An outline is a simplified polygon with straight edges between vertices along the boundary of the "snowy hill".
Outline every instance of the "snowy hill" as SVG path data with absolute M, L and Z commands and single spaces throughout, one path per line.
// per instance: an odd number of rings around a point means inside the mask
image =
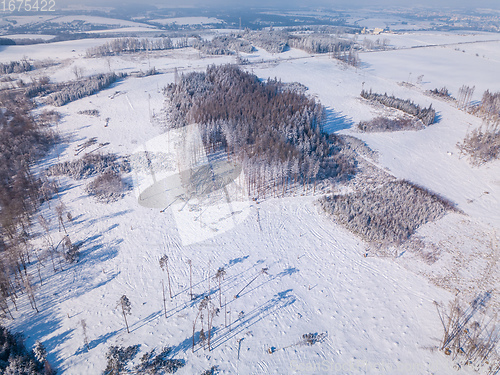
M 361 53 L 362 68 L 352 68 L 325 55 L 312 55 L 293 49 L 274 55 L 259 48 L 254 54 L 240 54 L 250 62 L 242 68 L 264 79 L 277 77 L 285 82 L 299 82 L 327 108 L 326 130 L 360 138 L 379 155 L 365 162 L 388 174 L 413 181 L 451 200 L 464 213 L 451 213 L 436 222 L 422 226 L 410 242 L 396 250 L 397 256 L 364 256 L 370 247 L 324 214 L 314 202 L 321 194 L 245 201 L 245 218 L 228 230 L 215 233 L 205 240 L 187 243 L 173 207 L 165 211 L 141 206 L 132 190 L 119 201 L 104 204 L 89 196 L 85 187 L 88 181 L 59 176 L 60 198 L 74 218 L 66 227 L 72 242 L 80 244 L 80 262 L 60 265 L 64 269 L 54 272 L 48 258 L 40 273 L 44 285 L 37 285 L 38 313 L 31 309 L 26 295 L 20 298 L 14 320 L 4 322 L 14 331 L 24 331 L 28 347 L 41 340 L 49 353 L 48 360 L 64 374 L 101 374 L 106 366 L 105 353 L 111 345 L 141 345 L 134 365 L 145 351 L 171 345 L 171 357 L 186 361 L 177 374 L 199 374 L 215 365 L 225 374 L 453 374 L 455 362 L 438 350 L 443 330 L 434 300 L 445 305 L 457 295 L 469 302 L 479 293 L 496 288 L 500 277 L 497 265 L 500 235 L 500 161 L 474 168 L 459 154 L 455 144 L 463 139 L 468 129 L 480 126 L 482 120 L 458 109 L 451 103 L 426 95 L 424 90 L 446 86 L 455 94 L 462 84 L 476 85 L 477 100 L 483 90 L 500 91 L 500 83 L 492 78 L 498 70 L 499 42 L 483 42 L 497 37 L 493 34 L 465 35 L 398 35 L 400 46 L 409 46 L 424 39 L 426 43 L 458 43 L 466 40 L 465 53 L 448 46 Z M 235 62 L 235 56 L 204 56 L 193 48 L 121 55 L 104 58 L 85 58 L 85 49 L 107 41 L 90 39 L 41 45 L 2 47 L 1 61 L 54 58 L 61 64 L 21 74 L 25 78 L 48 74 L 54 83 L 72 80 L 75 66 L 84 68 L 84 75 L 110 72 L 130 73 L 155 67 L 161 74 L 141 78 L 129 77 L 96 94 L 54 109 L 63 115 L 57 127 L 62 140 L 36 167 L 39 172 L 58 162 L 74 160 L 79 145 L 95 136 L 105 151 L 128 157 L 164 132 L 158 122 L 164 106 L 163 87 L 176 81 L 176 74 L 204 70 L 209 65 Z M 353 125 L 385 112 L 364 102 L 359 95 L 363 86 L 436 108 L 440 121 L 422 130 L 387 133 L 360 133 Z M 198 345 L 192 350 L 193 328 L 201 298 L 190 299 L 190 277 L 194 295 L 209 294 L 220 311 L 213 317 L 212 351 Z M 40 213 L 50 220 L 50 232 L 57 243 L 61 238 L 54 207 L 45 202 Z M 123 294 L 130 298 L 129 334 L 117 302 Z M 171 278 L 172 298 L 167 298 L 165 313 L 161 291 Z M 424 73 L 422 84 L 400 85 L 410 74 L 414 77 Z M 159 258 L 168 255 L 169 275 L 159 266 Z M 220 284 L 213 278 L 220 267 L 227 274 Z M 307 342 L 302 335 L 318 333 L 318 342 Z M 78 112 L 97 109 L 100 116 L 88 116 Z M 332 191 L 351 189 L 353 185 L 332 186 Z M 500 308 L 500 297 L 493 295 L 492 307 Z M 46 246 L 41 235 L 35 244 L 40 250 Z M 196 335 L 207 322 L 207 317 L 195 327 Z M 133 186 L 133 173 L 125 175 L 125 182 Z M 421 252 L 434 256 L 432 263 L 424 258 Z M 138 23 L 118 23 L 123 26 L 138 26 Z M 463 373 L 473 373 L 472 369 L 463 368 Z

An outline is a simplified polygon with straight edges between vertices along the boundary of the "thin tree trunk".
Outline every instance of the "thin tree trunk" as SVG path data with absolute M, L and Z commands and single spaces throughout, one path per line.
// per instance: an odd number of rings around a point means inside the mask
M 163 300 L 164 310 L 165 318 L 167 318 L 166 301 L 165 295 L 165 291 L 164 282 L 162 278 L 162 286 Z
M 126 324 L 127 332 L 130 333 L 128 323 L 126 317 L 125 311 L 124 310 L 122 305 L 122 311 L 124 318 Z
M 168 280 L 169 290 L 170 298 L 173 298 L 172 294 L 171 283 L 170 278 L 168 265 L 168 261 L 167 260 L 166 267 L 167 274 Z

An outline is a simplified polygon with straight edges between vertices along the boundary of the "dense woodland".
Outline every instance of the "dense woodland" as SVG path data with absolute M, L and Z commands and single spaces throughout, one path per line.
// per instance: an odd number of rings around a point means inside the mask
M 178 84 L 171 84 L 164 90 L 169 106 L 169 120 L 173 128 L 181 127 L 191 123 L 198 123 L 206 149 L 211 151 L 224 150 L 230 158 L 239 162 L 243 165 L 247 180 L 248 191 L 251 196 L 284 195 L 297 190 L 298 186 L 308 189 L 318 181 L 329 178 L 343 178 L 354 172 L 354 162 L 342 154 L 343 140 L 334 134 L 329 135 L 322 131 L 322 124 L 324 117 L 323 107 L 313 99 L 293 90 L 287 90 L 286 86 L 275 80 L 261 81 L 254 75 L 247 73 L 232 65 L 210 66 L 205 73 L 191 73 L 182 77 Z
M 7 375 L 50 375 L 55 373 L 46 359 L 46 351 L 42 344 L 38 342 L 33 351 L 29 350 L 25 347 L 22 336 L 17 334 L 13 334 L 1 325 L 0 327 L 0 373 Z
M 389 96 L 386 94 L 378 94 L 371 91 L 362 90 L 361 95 L 364 98 L 370 101 L 382 104 L 385 106 L 393 108 L 400 110 L 417 118 L 420 119 L 425 126 L 431 125 L 435 120 L 436 113 L 431 104 L 428 108 L 423 108 L 409 100 L 405 100 L 397 98 L 393 96 Z
M 0 279 L 0 314 L 8 319 L 13 317 L 11 309 L 17 309 L 16 299 L 22 293 L 27 295 L 32 308 L 38 312 L 35 290 L 34 276 L 28 270 L 28 265 L 35 262 L 35 254 L 29 241 L 34 235 L 33 225 L 37 209 L 44 200 L 49 199 L 58 191 L 50 181 L 38 179 L 31 171 L 32 164 L 46 152 L 55 139 L 48 127 L 46 121 L 41 121 L 31 116 L 32 103 L 22 94 L 3 93 L 0 97 L 1 108 L 0 115 Z M 2 329 L 0 340 L 3 340 L 0 356 L 0 368 L 5 370 L 4 374 L 51 374 L 50 366 L 42 360 L 37 361 L 21 344 L 19 339 Z
M 426 189 L 404 180 L 384 182 L 378 186 L 366 186 L 360 190 L 346 195 L 336 195 L 326 196 L 320 199 L 320 203 L 323 209 L 337 221 L 351 231 L 369 242 L 374 242 L 386 244 L 398 244 L 406 240 L 422 225 L 428 222 L 436 220 L 443 216 L 448 210 L 454 210 L 453 204 Z

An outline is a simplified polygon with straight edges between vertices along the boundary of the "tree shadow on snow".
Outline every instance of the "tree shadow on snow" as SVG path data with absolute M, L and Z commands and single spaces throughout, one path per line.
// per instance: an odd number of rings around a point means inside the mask
M 337 112 L 330 108 L 326 108 L 325 111 L 326 116 L 326 120 L 323 126 L 323 131 L 324 131 L 330 134 L 338 131 L 351 128 L 354 124 L 351 118 L 348 117 L 340 112 Z
M 440 123 L 440 122 L 442 119 L 442 117 L 439 112 L 436 112 L 434 120 L 434 123 Z
M 93 340 L 89 342 L 89 349 L 91 350 L 102 344 L 104 344 L 111 338 L 116 335 L 119 331 L 120 330 L 115 330 L 115 331 L 107 333 L 107 334 L 99 336 L 98 338 Z M 83 332 L 82 335 L 81 340 L 83 345 L 80 347 L 78 349 L 74 354 L 75 355 L 79 355 L 89 351 L 85 345 L 84 346 L 83 339 Z

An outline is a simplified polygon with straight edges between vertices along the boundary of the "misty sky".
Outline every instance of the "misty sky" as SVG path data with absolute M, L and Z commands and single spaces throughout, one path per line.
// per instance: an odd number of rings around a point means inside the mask
M 500 9 L 500 0 L 392 0 L 249 0 L 181 0 L 143 0 L 139 2 L 136 0 L 87 0 L 84 4 L 100 6 L 116 6 L 125 3 L 132 5 L 143 4 L 147 4 L 172 7 L 177 7 L 194 6 L 204 8 L 219 8 L 227 6 L 232 7 L 248 6 L 280 8 L 284 9 L 311 7 L 341 8 L 351 7 L 355 8 L 362 7 L 387 7 L 391 6 L 400 7 L 409 7 L 420 6 L 445 8 L 443 7 L 460 8 L 485 8 Z M 82 5 L 81 0 L 58 0 L 55 4 L 64 5 Z

